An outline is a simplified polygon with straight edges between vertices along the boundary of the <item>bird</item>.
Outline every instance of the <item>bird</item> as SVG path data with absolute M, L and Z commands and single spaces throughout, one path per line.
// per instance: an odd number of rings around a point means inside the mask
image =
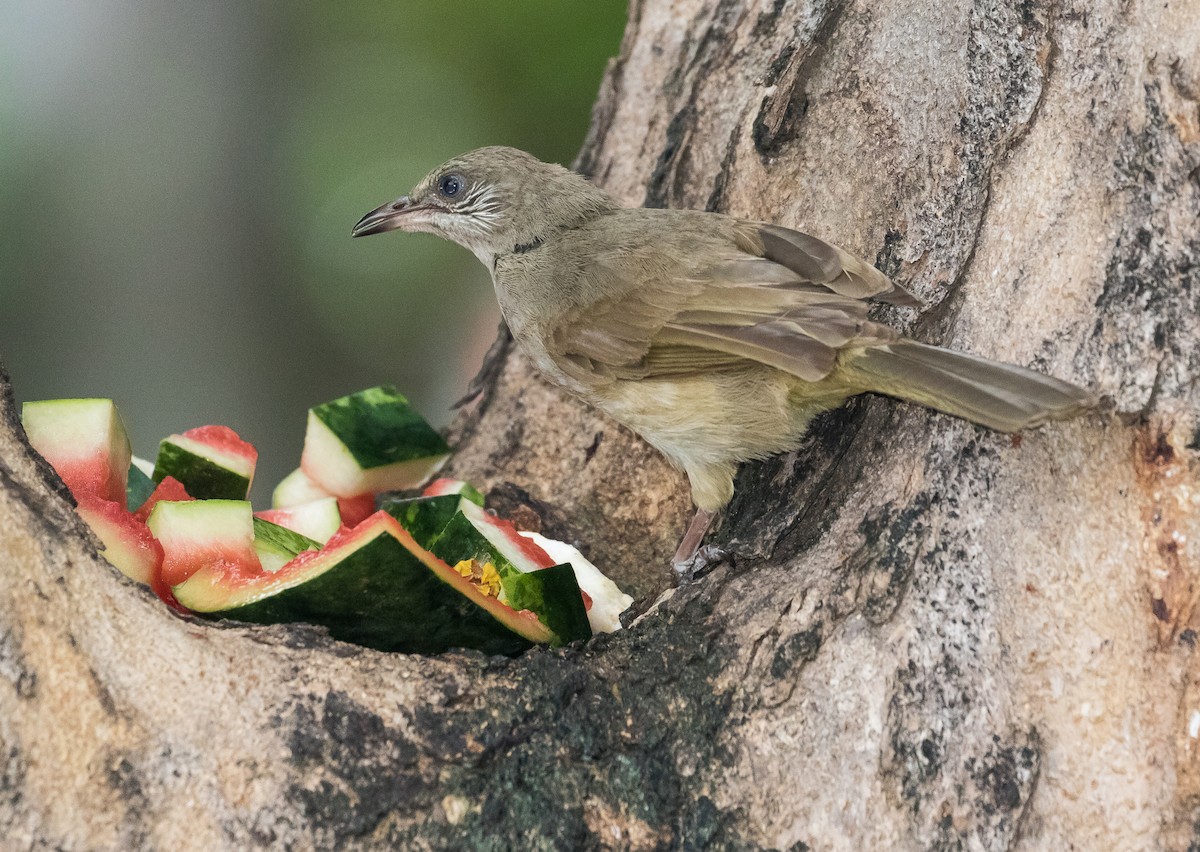
M 489 269 L 501 312 L 516 344 L 544 378 L 634 431 L 687 475 L 696 512 L 671 561 L 678 578 L 685 579 L 715 557 L 700 548 L 714 516 L 732 499 L 738 464 L 796 450 L 814 417 L 858 394 L 872 393 L 914 402 L 994 430 L 1009 433 L 1076 416 L 1096 404 L 1095 395 L 1080 387 L 1026 368 L 915 341 L 869 315 L 874 303 L 920 309 L 921 300 L 863 259 L 807 233 L 721 213 L 681 209 L 629 208 L 580 174 L 510 147 L 490 146 L 456 156 L 431 171 L 407 194 L 367 212 L 351 230 L 357 237 L 397 230 L 431 233 L 467 248 Z

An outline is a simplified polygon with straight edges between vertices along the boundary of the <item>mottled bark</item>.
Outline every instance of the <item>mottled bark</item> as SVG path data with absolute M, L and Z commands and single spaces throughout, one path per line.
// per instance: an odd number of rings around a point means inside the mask
M 220 627 L 177 619 L 99 560 L 52 474 L 24 446 L 7 396 L 0 407 L 0 832 L 12 846 L 83 848 L 772 848 L 1185 849 L 1200 842 L 1200 673 L 1196 661 L 1200 551 L 1200 8 L 1194 2 L 993 3 L 635 0 L 625 41 L 604 82 L 581 167 L 630 204 L 707 207 L 802 228 L 865 255 L 923 297 L 924 312 L 882 311 L 917 337 L 1025 364 L 1097 387 L 1109 401 L 1091 416 L 1009 438 L 887 399 L 859 399 L 819 420 L 800 452 L 742 469 L 738 494 L 715 535 L 733 557 L 692 587 L 666 592 L 666 558 L 688 514 L 682 480 L 627 432 L 541 385 L 518 356 L 501 350 L 481 394 L 457 425 L 457 471 L 492 487 L 505 509 L 580 545 L 642 596 L 645 613 L 626 631 L 578 647 L 497 660 L 460 652 L 433 658 L 373 653 L 330 641 L 314 629 Z

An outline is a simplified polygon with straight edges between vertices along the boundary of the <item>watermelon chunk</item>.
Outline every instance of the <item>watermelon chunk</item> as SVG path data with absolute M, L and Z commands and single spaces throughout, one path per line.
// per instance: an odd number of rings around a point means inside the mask
M 103 544 L 100 554 L 127 576 L 138 582 L 151 584 L 158 574 L 164 555 L 162 547 L 154 538 L 145 523 L 140 522 L 120 504 L 85 494 L 78 502 L 77 511 Z
M 502 580 L 507 604 L 516 610 L 528 610 L 536 613 L 542 623 L 565 642 L 589 639 L 593 634 L 583 597 L 571 564 L 562 564 L 528 573 L 514 573 Z
M 513 536 L 529 546 L 515 547 L 504 529 L 512 530 L 511 525 L 486 513 L 475 504 L 461 498 L 452 498 L 459 500 L 459 509 L 429 546 L 430 551 L 450 565 L 484 579 L 490 571 L 494 573 L 499 587 L 499 598 L 514 608 L 532 610 L 544 624 L 565 642 L 592 636 L 583 595 L 570 565 L 555 565 L 540 547 L 512 532 Z M 411 505 L 417 501 L 396 501 L 392 505 L 395 510 L 403 510 L 405 502 Z M 421 498 L 425 501 L 448 500 L 452 497 Z M 540 556 L 535 559 L 532 554 L 535 549 Z
M 31 445 L 51 464 L 78 501 L 89 496 L 115 503 L 124 509 L 127 505 L 126 487 L 131 458 L 131 448 L 124 425 L 111 399 L 63 399 L 24 403 L 22 410 L 22 422 Z
M 390 386 L 368 389 L 315 407 L 309 410 L 301 467 L 311 480 L 330 493 L 340 497 L 350 497 L 418 487 L 439 469 L 449 456 L 449 449 L 444 440 L 410 405 L 406 399 Z
M 330 492 L 323 489 L 309 478 L 302 469 L 298 468 L 282 480 L 272 494 L 272 506 L 276 509 L 294 507 L 332 496 Z M 338 497 L 337 502 L 342 525 L 353 528 L 376 511 L 374 495 L 369 493 L 355 497 Z
M 256 516 L 253 521 L 254 540 L 253 545 L 263 571 L 275 573 L 299 554 L 311 550 L 319 549 L 320 543 L 295 531 Z
M 633 598 L 621 590 L 616 583 L 606 576 L 574 547 L 567 543 L 547 538 L 535 532 L 520 532 L 521 536 L 529 539 L 535 543 L 554 560 L 571 565 L 580 588 L 591 602 L 586 612 L 593 633 L 609 633 L 621 629 L 620 614 L 632 605 Z
M 153 474 L 154 481 L 160 482 L 167 476 L 172 476 L 181 482 L 192 497 L 199 499 L 245 500 L 251 486 L 257 459 L 257 450 L 228 427 L 209 425 L 188 430 L 180 434 L 171 435 L 160 443 Z
M 514 654 L 537 642 L 562 641 L 530 612 L 519 612 L 480 592 L 469 580 L 419 546 L 394 518 L 381 510 L 352 530 L 343 530 L 321 551 L 303 553 L 273 574 L 245 572 L 232 563 L 210 562 L 173 590 L 183 604 L 198 613 L 256 623 L 304 622 L 325 625 L 333 637 L 383 650 L 435 653 L 454 647 L 474 648 L 489 653 Z
M 337 499 L 333 497 L 324 497 L 290 507 L 265 510 L 255 513 L 255 517 L 283 527 L 323 544 L 343 525 Z
M 252 510 L 249 502 L 229 500 L 194 500 L 182 502 L 166 501 L 157 503 L 147 520 L 149 528 L 164 550 L 164 559 L 160 574 L 164 583 L 173 588 L 201 569 L 208 569 L 249 574 L 262 574 L 262 568 L 254 546 L 254 531 Z

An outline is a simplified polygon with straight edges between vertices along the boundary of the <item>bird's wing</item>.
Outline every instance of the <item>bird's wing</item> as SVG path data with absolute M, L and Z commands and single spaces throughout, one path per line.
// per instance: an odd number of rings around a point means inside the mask
M 915 298 L 868 264 L 837 248 L 805 234 L 774 226 L 731 220 L 728 249 L 714 262 L 680 271 L 662 269 L 652 262 L 656 247 L 613 252 L 594 257 L 579 274 L 593 278 L 588 291 L 608 294 L 556 322 L 553 348 L 567 372 L 586 373 L 592 381 L 685 375 L 743 366 L 747 360 L 768 365 L 810 381 L 820 381 L 833 370 L 838 350 L 853 344 L 881 343 L 897 338 L 895 330 L 868 319 L 869 298 L 904 305 L 919 305 Z

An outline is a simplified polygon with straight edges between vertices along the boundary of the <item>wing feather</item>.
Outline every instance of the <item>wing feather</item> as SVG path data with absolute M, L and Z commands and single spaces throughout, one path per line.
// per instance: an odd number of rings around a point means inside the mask
M 815 383 L 834 370 L 838 351 L 846 346 L 884 343 L 898 338 L 896 331 L 869 319 L 869 298 L 901 305 L 920 305 L 916 298 L 865 262 L 812 236 L 775 226 L 727 219 L 728 252 L 714 261 L 674 276 L 647 260 L 653 256 L 650 244 L 601 256 L 578 273 L 593 280 L 578 291 L 608 294 L 556 322 L 553 351 L 560 352 L 565 370 L 586 370 L 594 381 L 686 374 L 744 366 L 746 361 L 768 365 Z

